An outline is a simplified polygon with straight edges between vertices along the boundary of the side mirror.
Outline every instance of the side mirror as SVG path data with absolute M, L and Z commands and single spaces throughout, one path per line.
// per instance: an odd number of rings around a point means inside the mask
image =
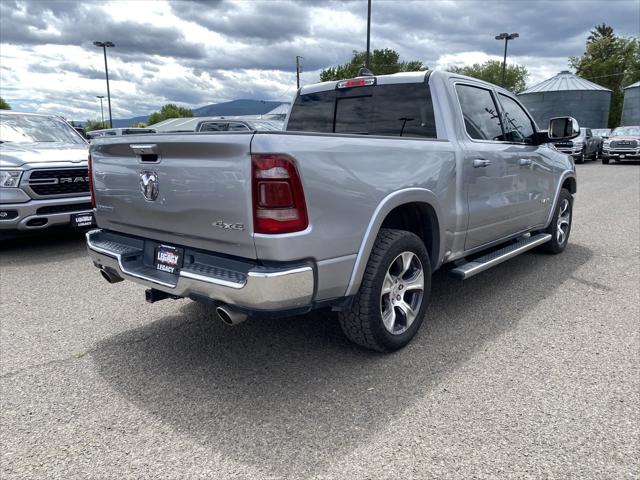
M 552 140 L 571 139 L 577 137 L 580 133 L 580 128 L 577 120 L 571 117 L 558 117 L 550 119 L 548 127 L 548 137 Z

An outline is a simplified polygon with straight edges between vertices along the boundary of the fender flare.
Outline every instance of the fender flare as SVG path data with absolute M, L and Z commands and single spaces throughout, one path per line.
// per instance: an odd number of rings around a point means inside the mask
M 552 220 L 557 204 L 562 187 L 564 183 L 568 178 L 572 178 L 576 183 L 576 192 L 577 190 L 577 177 L 574 171 L 569 170 L 565 170 L 560 177 L 556 190 L 553 203 L 548 215 L 547 222 L 546 220 L 545 228 L 549 226 Z
M 375 241 L 382 224 L 387 215 L 395 208 L 402 205 L 410 203 L 423 203 L 432 207 L 435 212 L 436 220 L 439 226 L 439 239 L 440 245 L 438 259 L 431 259 L 434 265 L 439 265 L 443 256 L 444 230 L 441 224 L 442 214 L 439 199 L 432 191 L 422 188 L 408 188 L 393 192 L 385 197 L 377 206 L 367 227 L 359 249 L 345 295 L 346 296 L 355 295 L 359 288 Z

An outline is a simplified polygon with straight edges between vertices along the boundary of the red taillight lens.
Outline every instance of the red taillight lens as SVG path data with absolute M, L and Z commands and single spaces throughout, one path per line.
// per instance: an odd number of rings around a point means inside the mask
M 92 169 L 92 158 L 90 154 L 89 153 L 88 160 L 88 173 L 89 189 L 90 191 L 92 208 L 96 208 L 95 196 L 93 180 Z
M 252 183 L 254 219 L 254 232 L 259 233 L 271 234 L 288 233 L 304 230 L 308 225 L 308 220 L 302 184 L 296 166 L 292 158 L 284 155 L 272 154 L 253 154 L 252 159 Z

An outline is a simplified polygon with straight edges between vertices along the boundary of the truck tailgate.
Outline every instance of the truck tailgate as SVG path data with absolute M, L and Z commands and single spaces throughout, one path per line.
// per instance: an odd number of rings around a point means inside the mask
M 232 134 L 205 134 L 130 136 L 96 141 L 91 148 L 97 222 L 101 228 L 139 236 L 169 243 L 250 258 L 256 257 L 252 233 L 251 178 L 250 145 L 253 134 L 248 133 Z

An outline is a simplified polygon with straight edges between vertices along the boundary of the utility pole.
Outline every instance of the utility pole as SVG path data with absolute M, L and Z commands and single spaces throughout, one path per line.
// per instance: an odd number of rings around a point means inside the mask
M 296 56 L 296 71 L 297 89 L 301 88 L 300 87 L 300 59 L 301 59 L 305 58 L 301 56 Z
M 371 0 L 368 0 L 368 5 L 367 28 L 367 35 L 366 52 L 365 67 L 368 69 L 370 65 L 370 38 L 371 16 Z
M 109 82 L 108 69 L 107 59 L 107 55 L 106 51 L 107 47 L 115 47 L 114 43 L 108 41 L 104 42 L 98 41 L 93 41 L 94 46 L 103 48 L 105 67 L 105 71 L 107 87 L 107 92 L 109 115 L 109 128 L 113 128 L 111 103 Z
M 519 33 L 512 33 L 510 34 L 506 33 L 502 33 L 494 37 L 497 40 L 505 40 L 504 53 L 502 71 L 502 77 L 501 84 L 504 88 L 506 77 L 506 65 L 507 49 L 508 41 L 519 37 Z
M 101 113 L 101 122 L 102 128 L 105 128 L 104 122 L 104 118 L 103 103 L 104 95 L 97 95 L 96 97 L 100 99 Z

